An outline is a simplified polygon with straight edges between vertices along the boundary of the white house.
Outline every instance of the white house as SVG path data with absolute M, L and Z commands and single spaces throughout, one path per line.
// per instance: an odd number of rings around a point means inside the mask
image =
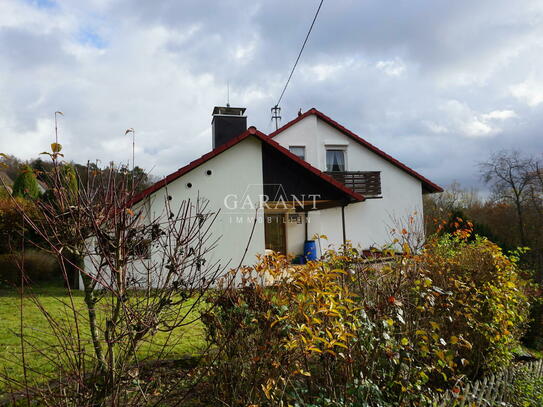
M 253 127 L 246 128 L 245 108 L 214 107 L 212 124 L 213 150 L 171 174 L 140 193 L 131 204 L 147 219 L 155 219 L 164 213 L 167 202 L 171 211 L 176 212 L 183 202 L 189 199 L 194 203 L 199 197 L 209 200 L 207 210 L 218 214 L 210 233 L 220 239 L 217 246 L 207 260 L 220 263 L 225 268 L 254 263 L 257 255 L 263 253 L 268 249 L 295 256 L 304 256 L 304 243 L 316 234 L 328 236 L 327 244 L 338 247 L 348 241 L 360 249 L 378 248 L 391 242 L 389 233 L 393 219 L 404 219 L 416 212 L 422 216 L 422 194 L 443 191 L 440 187 L 347 129 L 316 109 L 311 109 L 267 136 Z M 160 253 L 151 253 L 147 261 L 160 263 Z M 93 262 L 90 257 L 84 261 L 89 273 L 93 273 Z
M 254 262 L 256 255 L 270 249 L 295 256 L 304 254 L 304 242 L 315 234 L 328 235 L 328 243 L 338 247 L 347 241 L 364 249 L 388 244 L 391 219 L 405 217 L 415 212 L 422 214 L 422 194 L 440 192 L 441 188 L 418 173 L 385 153 L 315 109 L 310 109 L 268 136 L 253 127 L 246 128 L 245 108 L 215 107 L 213 114 L 213 150 L 163 179 L 136 196 L 135 203 L 152 217 L 163 212 L 166 198 L 173 209 L 184 200 L 203 197 L 209 200 L 209 210 L 220 212 L 211 232 L 221 239 L 212 256 L 224 264 L 237 265 L 242 257 L 252 232 L 245 264 Z

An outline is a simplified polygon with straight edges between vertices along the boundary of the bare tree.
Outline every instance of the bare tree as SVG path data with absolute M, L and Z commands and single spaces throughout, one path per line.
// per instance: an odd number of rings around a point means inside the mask
M 532 181 L 530 187 L 530 198 L 532 206 L 539 216 L 543 219 L 543 160 L 539 159 L 533 159 L 530 170 L 532 174 Z
M 152 341 L 157 332 L 167 333 L 166 339 L 150 357 L 156 359 L 167 358 L 183 332 L 182 328 L 197 321 L 208 305 L 205 301 L 206 294 L 225 269 L 218 261 L 211 261 L 211 252 L 219 241 L 211 236 L 211 229 L 217 214 L 209 210 L 207 200 L 200 198 L 173 204 L 165 194 L 163 208 L 157 216 L 150 213 L 144 204 L 133 204 L 136 189 L 127 171 L 120 171 L 112 166 L 104 170 L 88 169 L 87 181 L 75 188 L 63 168 L 59 144 L 54 144 L 51 155 L 54 165 L 47 179 L 52 192 L 48 199 L 37 203 L 38 218 L 29 216 L 24 207 L 18 206 L 26 224 L 40 236 L 41 248 L 57 256 L 68 290 L 69 300 L 65 303 L 66 315 L 60 316 L 51 314 L 35 295 L 32 299 L 50 324 L 53 346 L 44 350 L 42 338 L 22 335 L 22 343 L 48 358 L 54 367 L 52 375 L 43 375 L 50 385 L 39 385 L 29 390 L 29 382 L 18 383 L 5 376 L 12 389 L 23 389 L 46 405 L 79 406 L 136 406 L 154 404 L 155 384 L 136 381 L 146 360 L 141 358 L 139 351 L 143 343 Z M 68 269 L 74 269 L 81 277 L 84 293 L 84 311 L 77 305 L 73 293 L 73 282 L 69 277 Z
M 533 253 L 533 264 L 536 271 L 539 271 L 536 275 L 540 284 L 543 280 L 543 218 L 543 158 L 534 158 L 530 169 L 532 177 L 532 181 L 529 189 L 530 205 L 533 213 L 532 217 L 534 225 L 535 233 L 533 233 L 531 245 L 534 250 Z
M 514 205 L 517 216 L 517 226 L 519 234 L 520 242 L 524 247 L 527 242 L 525 228 L 525 207 L 529 197 L 530 188 L 534 179 L 534 175 L 531 170 L 535 161 L 530 157 L 524 157 L 517 151 L 501 151 L 492 155 L 488 161 L 479 164 L 483 180 L 492 187 L 493 198 L 498 201 L 502 201 Z

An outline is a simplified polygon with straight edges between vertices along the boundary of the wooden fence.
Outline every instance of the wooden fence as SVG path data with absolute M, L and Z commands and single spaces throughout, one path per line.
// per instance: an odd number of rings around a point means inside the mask
M 492 374 L 480 380 L 465 386 L 457 395 L 447 394 L 436 399 L 433 404 L 433 407 L 488 407 L 501 406 L 506 407 L 511 405 L 510 402 L 513 396 L 512 392 L 513 384 L 516 375 L 522 368 L 526 375 L 534 377 L 539 377 L 543 376 L 543 360 L 520 364 L 512 368 L 504 370 L 498 373 Z

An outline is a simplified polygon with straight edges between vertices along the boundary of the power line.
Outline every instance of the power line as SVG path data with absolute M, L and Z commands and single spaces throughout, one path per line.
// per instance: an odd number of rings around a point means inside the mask
M 275 107 L 278 107 L 282 99 L 292 77 L 298 63 L 303 52 L 307 42 L 310 35 L 319 13 L 322 6 L 324 0 L 321 0 L 314 17 L 301 48 L 296 60 L 293 66 L 289 76 L 282 91 L 277 103 Z

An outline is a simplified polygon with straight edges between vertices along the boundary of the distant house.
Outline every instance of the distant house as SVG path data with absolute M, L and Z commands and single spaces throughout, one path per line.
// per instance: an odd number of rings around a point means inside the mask
M 46 193 L 49 188 L 47 184 L 44 182 L 40 180 L 37 180 L 38 187 L 40 194 L 42 194 Z
M 310 109 L 268 136 L 253 127 L 246 128 L 245 108 L 228 107 L 214 108 L 212 124 L 213 147 L 212 151 L 174 172 L 140 193 L 132 203 L 147 217 L 153 218 L 162 213 L 167 199 L 173 210 L 185 199 L 195 200 L 199 196 L 210 200 L 209 209 L 219 213 L 212 232 L 222 238 L 213 254 L 215 260 L 236 265 L 242 257 L 256 218 L 255 228 L 245 263 L 253 263 L 257 254 L 270 250 L 293 255 L 301 255 L 304 251 L 304 242 L 315 234 L 326 235 L 329 243 L 337 247 L 347 241 L 364 249 L 381 246 L 389 242 L 389 231 L 392 218 L 406 217 L 416 212 L 422 216 L 422 196 L 427 193 L 442 192 L 440 187 L 404 164 L 393 158 L 317 110 Z
M 8 175 L 8 174 L 3 171 L 0 171 L 0 190 L 5 189 L 6 189 L 10 195 L 13 191 L 13 186 L 14 182 Z M 40 180 L 37 180 L 38 189 L 40 194 L 42 194 L 46 193 L 49 188 L 48 187 L 46 183 Z

